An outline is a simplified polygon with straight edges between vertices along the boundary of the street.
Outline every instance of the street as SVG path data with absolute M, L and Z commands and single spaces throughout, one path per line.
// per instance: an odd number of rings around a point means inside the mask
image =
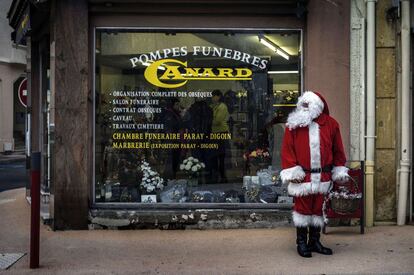
M 24 187 L 26 186 L 26 182 L 28 182 L 28 178 L 26 170 L 26 165 L 25 160 L 20 160 L 17 162 L 6 162 L 0 163 L 0 192 L 13 189 Z

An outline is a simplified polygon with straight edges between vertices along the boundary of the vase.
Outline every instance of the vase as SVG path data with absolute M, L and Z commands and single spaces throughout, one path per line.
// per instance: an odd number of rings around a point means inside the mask
M 198 178 L 189 178 L 188 181 L 188 186 L 191 187 L 197 187 L 198 185 Z

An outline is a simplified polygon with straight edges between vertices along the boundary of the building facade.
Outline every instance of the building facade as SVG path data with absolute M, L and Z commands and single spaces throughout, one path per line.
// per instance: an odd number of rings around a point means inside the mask
M 44 193 L 50 194 L 50 215 L 55 229 L 87 228 L 88 224 L 111 226 L 143 227 L 152 225 L 202 227 L 265 227 L 289 223 L 292 201 L 278 177 L 280 169 L 280 147 L 286 116 L 294 108 L 298 96 L 306 90 L 321 91 L 331 107 L 331 113 L 340 123 L 345 147 L 351 166 L 365 160 L 365 99 L 365 46 L 365 34 L 356 30 L 365 30 L 366 12 L 362 1 L 208 1 L 151 1 L 41 1 L 35 4 L 24 1 L 13 1 L 8 15 L 16 40 L 27 39 L 30 61 L 28 68 L 30 92 L 31 151 L 42 151 L 42 180 Z M 396 187 L 395 174 L 398 166 L 397 149 L 384 146 L 378 132 L 376 158 L 384 153 L 396 156 L 386 162 L 396 169 L 387 171 L 380 165 L 368 167 L 375 169 L 375 205 L 367 204 L 369 211 L 376 209 L 376 220 L 394 221 L 396 213 L 396 196 L 384 198 L 383 194 Z M 19 27 L 27 14 L 30 21 L 30 31 L 24 35 Z M 392 109 L 377 90 L 378 106 Z M 387 123 L 393 123 L 393 117 L 376 126 L 377 132 Z M 397 104 L 398 93 L 394 93 L 387 99 Z M 377 30 L 392 26 L 378 23 Z M 388 23 L 398 25 L 398 16 Z M 378 4 L 376 10 L 389 9 Z M 387 178 L 378 185 L 379 177 Z M 389 136 L 390 126 L 383 133 Z M 397 140 L 396 134 L 389 139 Z
M 6 13 L 12 1 L 2 1 L 0 4 L 1 13 L 0 26 L 0 87 L 0 152 L 12 152 L 16 147 L 23 150 L 25 143 L 25 106 L 19 101 L 17 92 L 20 85 L 25 78 L 26 50 L 24 46 L 17 45 L 11 41 L 10 36 L 12 29 L 9 25 L 7 20 Z

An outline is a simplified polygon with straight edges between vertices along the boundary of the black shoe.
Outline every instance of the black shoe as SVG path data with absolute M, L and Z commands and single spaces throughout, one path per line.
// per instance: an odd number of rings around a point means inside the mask
M 307 242 L 308 229 L 305 227 L 297 227 L 297 241 L 296 239 L 297 247 L 297 251 L 299 255 L 303 257 L 308 258 L 312 257 L 311 251 L 308 247 Z
M 321 244 L 320 239 L 320 233 L 321 229 L 318 227 L 309 226 L 309 240 L 308 245 L 309 249 L 313 252 L 316 252 L 325 255 L 332 255 L 333 253 L 332 249 L 325 247 Z

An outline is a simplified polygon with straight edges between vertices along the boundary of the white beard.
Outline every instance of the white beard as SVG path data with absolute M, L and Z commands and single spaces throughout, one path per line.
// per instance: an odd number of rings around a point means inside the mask
M 310 125 L 313 120 L 313 116 L 312 118 L 310 111 L 309 113 L 309 109 L 296 108 L 294 111 L 289 114 L 286 125 L 290 130 L 300 127 L 305 127 L 309 125 Z
M 323 107 L 321 110 L 320 106 L 311 103 L 308 108 L 305 108 L 299 105 L 294 111 L 289 114 L 286 125 L 290 130 L 300 127 L 306 127 L 310 125 L 313 120 L 320 116 L 320 113 L 321 115 Z
M 300 127 L 306 127 L 310 125 L 312 121 L 320 116 L 324 108 L 323 102 L 315 93 L 308 91 L 298 98 L 297 106 L 295 110 L 289 114 L 286 125 L 290 130 Z M 302 105 L 305 103 L 309 104 L 307 108 Z

